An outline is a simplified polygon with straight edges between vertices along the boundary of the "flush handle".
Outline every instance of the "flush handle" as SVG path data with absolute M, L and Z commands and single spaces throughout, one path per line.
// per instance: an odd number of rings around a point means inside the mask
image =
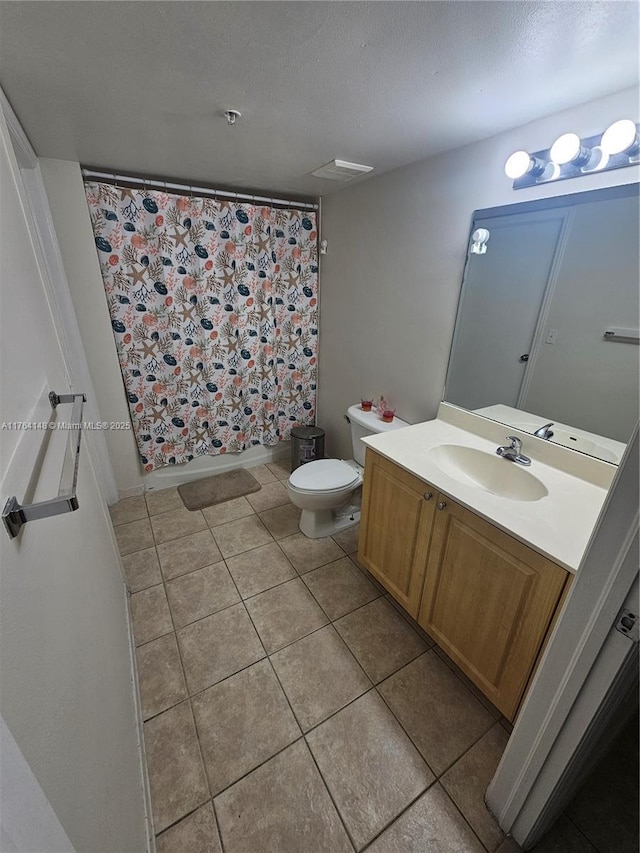
M 447 505 L 446 502 L 442 501 L 441 501 L 437 503 L 437 509 L 441 511 L 445 509 Z
M 426 492 L 425 492 L 423 496 L 425 501 L 428 501 L 432 499 L 433 495 L 433 493 L 428 491 Z

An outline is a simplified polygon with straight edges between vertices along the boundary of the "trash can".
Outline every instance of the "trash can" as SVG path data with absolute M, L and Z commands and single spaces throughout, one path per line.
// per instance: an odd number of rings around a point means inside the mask
M 291 472 L 301 465 L 315 460 L 324 458 L 324 441 L 325 431 L 315 426 L 310 426 L 306 427 L 296 427 L 291 430 Z

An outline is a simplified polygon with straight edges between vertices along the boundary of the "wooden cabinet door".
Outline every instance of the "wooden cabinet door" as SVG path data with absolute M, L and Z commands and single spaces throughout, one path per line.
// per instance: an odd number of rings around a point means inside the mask
M 417 617 L 422 590 L 435 503 L 435 491 L 422 481 L 367 448 L 358 558 L 372 574 L 413 617 Z
M 418 621 L 449 656 L 509 720 L 513 720 L 536 659 L 557 606 L 568 575 L 563 569 L 476 515 L 442 496 L 437 500 L 446 504 L 444 510 L 436 511 L 422 599 Z

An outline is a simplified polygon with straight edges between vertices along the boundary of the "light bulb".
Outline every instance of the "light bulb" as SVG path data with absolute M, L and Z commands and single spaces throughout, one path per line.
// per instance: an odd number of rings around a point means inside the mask
M 522 150 L 518 150 L 509 156 L 505 164 L 505 173 L 510 179 L 515 180 L 525 175 L 529 170 L 532 163 L 532 159 L 528 152 Z
M 579 158 L 581 151 L 580 139 L 576 133 L 565 133 L 556 139 L 550 150 L 550 157 L 553 162 L 559 165 L 563 165 Z
M 637 146 L 638 140 L 636 125 L 631 119 L 622 119 L 611 124 L 604 133 L 601 140 L 601 147 L 604 152 L 610 156 L 628 151 Z

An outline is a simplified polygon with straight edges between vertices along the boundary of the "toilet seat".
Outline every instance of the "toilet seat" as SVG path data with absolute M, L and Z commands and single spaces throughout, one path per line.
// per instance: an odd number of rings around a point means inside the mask
M 360 480 L 360 473 L 352 466 L 341 460 L 323 459 L 307 463 L 296 469 L 289 478 L 290 485 L 298 491 L 315 493 L 322 492 L 327 493 L 344 489 L 358 484 Z

